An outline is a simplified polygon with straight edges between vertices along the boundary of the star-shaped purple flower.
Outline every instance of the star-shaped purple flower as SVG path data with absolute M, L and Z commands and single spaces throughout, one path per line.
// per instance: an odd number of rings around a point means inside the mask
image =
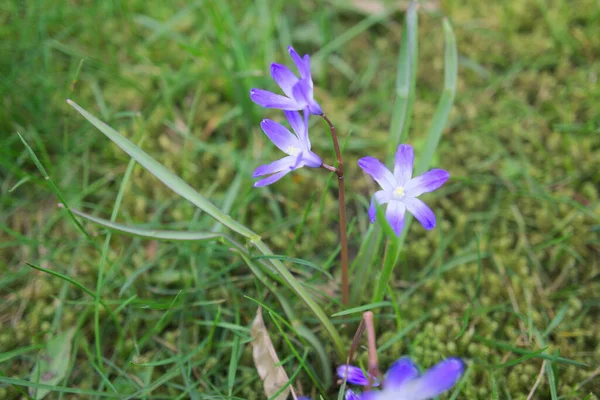
M 461 359 L 455 358 L 449 358 L 437 364 L 421 375 L 417 367 L 409 357 L 402 357 L 393 364 L 388 371 L 386 376 L 382 383 L 383 389 L 370 391 L 358 394 L 349 389 L 346 394 L 346 400 L 426 400 L 437 396 L 453 387 L 464 373 L 465 365 Z M 338 368 L 338 376 L 343 379 L 347 378 L 348 383 L 364 386 L 368 386 L 368 377 L 358 368 L 353 366 L 345 365 Z
M 381 205 L 388 204 L 386 212 L 386 218 L 397 235 L 401 233 L 404 223 L 404 217 L 406 209 L 413 214 L 425 229 L 429 230 L 436 226 L 436 219 L 432 210 L 422 201 L 417 198 L 421 194 L 435 190 L 442 186 L 449 179 L 449 173 L 441 169 L 433 169 L 420 176 L 411 179 L 413 170 L 414 154 L 412 146 L 405 144 L 398 147 L 395 157 L 394 173 L 390 172 L 386 166 L 377 159 L 372 157 L 361 158 L 358 162 L 359 166 L 381 186 L 382 190 L 377 191 L 372 197 L 369 209 L 369 216 L 372 224 L 375 220 L 376 212 L 376 202 Z
M 266 119 L 261 122 L 261 128 L 270 140 L 281 150 L 288 155 L 287 156 L 272 163 L 260 166 L 254 171 L 253 176 L 255 178 L 262 176 L 269 175 L 268 177 L 258 181 L 253 186 L 258 187 L 269 185 L 277 181 L 291 171 L 305 166 L 308 167 L 317 168 L 322 165 L 322 161 L 320 157 L 311 151 L 311 145 L 308 134 L 308 112 L 304 111 L 304 119 L 297 111 L 285 111 L 285 115 L 295 134 L 279 123 L 272 120 Z
M 251 89 L 250 94 L 251 100 L 262 107 L 269 108 L 274 108 L 291 111 L 308 109 L 312 114 L 319 115 L 323 114 L 321 107 L 314 99 L 312 78 L 310 70 L 310 56 L 307 54 L 301 57 L 290 45 L 288 51 L 300 74 L 300 79 L 288 68 L 284 65 L 276 63 L 271 64 L 271 73 L 272 77 L 282 90 L 286 96 L 279 95 L 262 89 Z

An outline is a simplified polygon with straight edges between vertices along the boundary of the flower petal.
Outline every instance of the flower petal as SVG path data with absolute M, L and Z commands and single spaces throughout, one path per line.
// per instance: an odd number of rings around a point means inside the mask
M 374 223 L 376 219 L 376 206 L 375 202 L 380 205 L 386 204 L 390 201 L 391 197 L 386 191 L 382 190 L 375 192 L 371 198 L 371 201 L 368 213 L 369 217 L 371 223 Z
M 300 113 L 296 111 L 284 111 L 285 116 L 292 128 L 295 133 L 300 140 L 305 146 L 303 148 L 310 150 L 310 142 L 308 139 L 308 129 L 307 122 L 308 112 L 304 110 L 304 118 Z M 308 146 L 305 145 L 308 144 Z
M 287 169 L 291 170 L 293 165 L 296 161 L 296 157 L 292 156 L 287 156 L 271 163 L 259 166 L 254 172 L 252 176 L 254 178 L 279 172 Z
M 359 400 L 376 400 L 377 398 L 377 394 L 382 392 L 374 391 L 368 391 L 363 393 L 359 395 Z
M 318 115 L 322 115 L 323 112 L 319 104 L 314 100 L 313 95 L 313 89 L 311 83 L 306 79 L 301 79 L 294 87 L 292 91 L 294 99 L 299 104 L 305 105 L 308 109 L 311 114 Z
M 313 168 L 318 168 L 323 164 L 322 160 L 318 155 L 311 151 L 304 151 L 298 156 L 299 160 L 299 166 L 305 166 Z
M 273 108 L 285 110 L 299 110 L 303 108 L 303 105 L 299 104 L 294 100 L 284 96 L 278 95 L 268 91 L 260 89 L 252 89 L 250 92 L 250 97 L 252 101 L 261 106 L 267 108 Z
M 425 229 L 430 230 L 434 228 L 436 224 L 436 218 L 432 210 L 422 201 L 416 198 L 406 197 L 402 200 L 406 205 L 406 207 L 410 213 L 414 215 L 416 219 L 420 222 Z
M 457 358 L 449 358 L 437 364 L 426 372 L 423 376 L 410 382 L 404 387 L 402 387 L 402 392 L 405 396 L 404 398 L 416 400 L 423 400 L 432 398 L 441 394 L 454 386 L 458 381 L 464 372 L 465 368 L 464 362 Z
M 401 386 L 405 383 L 419 376 L 419 371 L 417 367 L 412 360 L 408 357 L 402 357 L 393 363 L 391 367 L 388 370 L 384 382 L 384 388 L 387 389 L 393 388 L 397 388 Z
M 434 191 L 443 185 L 448 179 L 450 175 L 447 171 L 440 169 L 433 169 L 418 177 L 414 178 L 407 182 L 404 188 L 407 196 L 416 197 L 424 193 Z
M 345 396 L 345 400 L 361 400 L 361 397 L 353 392 L 352 390 L 348 389 Z
M 337 368 L 337 373 L 338 377 L 342 379 L 346 379 L 348 383 L 364 386 L 369 386 L 369 380 L 367 376 L 361 368 L 355 366 L 349 365 L 342 365 Z M 373 386 L 375 386 L 377 382 L 376 383 L 373 378 Z
M 271 76 L 286 95 L 291 98 L 293 97 L 292 90 L 293 87 L 299 80 L 289 68 L 281 64 L 273 63 L 271 66 Z
M 300 151 L 302 147 L 298 138 L 293 134 L 289 130 L 279 123 L 265 118 L 260 125 L 262 130 L 273 143 L 281 150 L 287 154 L 290 154 L 290 149 L 294 148 Z
M 388 204 L 386 212 L 386 219 L 390 224 L 397 236 L 400 236 L 404 225 L 404 216 L 406 208 L 405 204 L 400 201 L 392 200 Z
M 303 60 L 299 55 L 292 46 L 288 46 L 288 51 L 299 72 L 302 79 L 311 78 L 310 69 L 310 61 L 306 62 L 308 55 L 305 55 Z
M 256 182 L 253 187 L 260 187 L 272 184 L 279 180 L 284 176 L 291 171 L 291 169 L 287 169 L 282 171 L 281 171 L 274 174 L 266 178 Z
M 397 151 L 395 157 L 394 176 L 399 185 L 400 186 L 404 186 L 411 178 L 413 169 L 414 157 L 414 152 L 412 146 L 407 144 L 403 144 L 398 146 Z
M 364 157 L 359 160 L 358 164 L 367 174 L 371 175 L 383 189 L 387 191 L 394 191 L 397 185 L 394 177 L 392 173 L 377 159 L 373 157 Z

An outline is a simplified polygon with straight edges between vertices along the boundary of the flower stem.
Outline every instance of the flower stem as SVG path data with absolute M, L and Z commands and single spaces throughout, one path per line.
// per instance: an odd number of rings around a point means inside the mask
M 337 136 L 335 127 L 326 115 L 323 114 L 322 116 L 329 126 L 338 164 L 335 172 L 338 177 L 338 190 L 339 194 L 338 198 L 340 219 L 339 226 L 340 233 L 341 253 L 342 285 L 342 303 L 347 306 L 349 302 L 349 266 L 348 251 L 347 228 L 345 201 L 345 193 L 344 180 L 343 161 Z
M 363 314 L 363 319 L 366 329 L 367 333 L 368 349 L 368 370 L 369 384 L 367 388 L 370 389 L 373 383 L 372 380 L 374 378 L 379 381 L 380 375 L 378 367 L 378 359 L 376 345 L 376 340 L 374 324 L 373 317 L 373 312 L 368 311 Z

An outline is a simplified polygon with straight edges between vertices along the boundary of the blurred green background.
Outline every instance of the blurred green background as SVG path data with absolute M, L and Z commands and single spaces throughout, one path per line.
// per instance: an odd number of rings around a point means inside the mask
M 249 325 L 260 300 L 285 318 L 281 305 L 223 242 L 159 242 L 129 237 L 83 222 L 88 238 L 58 206 L 53 184 L 70 206 L 109 219 L 119 192 L 123 197 L 115 220 L 152 228 L 211 230 L 221 228 L 138 166 L 126 172 L 129 158 L 64 102 L 69 97 L 146 150 L 232 216 L 260 234 L 277 254 L 306 260 L 313 264 L 287 263 L 330 315 L 341 309 L 337 301 L 337 190 L 324 171 L 299 170 L 269 188 L 253 189 L 252 169 L 279 156 L 257 126 L 262 118 L 282 119 L 279 112 L 261 109 L 248 99 L 252 86 L 276 90 L 267 73 L 270 62 L 291 63 L 285 49 L 289 45 L 312 55 L 316 97 L 345 141 L 351 252 L 353 258 L 370 226 L 365 211 L 374 186 L 355 165 L 358 157 L 387 155 L 397 66 L 406 2 L 355 1 L 96 1 L 4 0 L 0 10 L 0 398 L 41 397 L 47 385 L 55 389 L 46 398 L 265 398 L 251 359 Z M 443 15 L 452 21 L 459 52 L 458 94 L 432 166 L 448 169 L 453 177 L 443 189 L 424 198 L 436 213 L 439 225 L 430 233 L 413 223 L 385 306 L 379 314 L 378 328 L 382 370 L 404 353 L 426 368 L 447 356 L 463 357 L 471 364 L 461 386 L 445 398 L 486 399 L 594 399 L 599 390 L 600 330 L 597 318 L 600 301 L 600 86 L 600 5 L 597 0 L 445 1 L 423 1 L 419 14 L 419 58 L 414 116 L 407 142 L 415 146 L 417 159 L 443 86 Z M 264 316 L 283 364 L 302 394 L 336 399 L 338 388 L 328 375 L 339 362 L 313 315 L 284 287 L 278 287 L 303 325 L 309 328 L 324 348 L 301 340 L 295 329 L 283 325 L 284 335 Z M 334 158 L 326 126 L 316 121 L 311 128 L 312 147 L 333 164 Z M 332 319 L 349 345 L 360 316 L 354 314 Z M 368 279 L 353 279 L 356 304 L 368 303 L 374 284 Z M 371 279 L 380 267 L 384 248 L 376 246 L 366 265 Z M 30 145 L 51 179 L 44 179 L 17 133 Z M 102 308 L 95 321 L 97 288 L 121 329 Z M 64 274 L 68 280 L 28 267 L 27 263 Z M 291 343 L 306 361 L 304 366 L 289 348 Z M 105 268 L 103 283 L 98 287 L 99 269 Z

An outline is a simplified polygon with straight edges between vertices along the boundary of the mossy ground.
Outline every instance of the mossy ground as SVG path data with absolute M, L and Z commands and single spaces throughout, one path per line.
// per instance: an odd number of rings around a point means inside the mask
M 248 328 L 257 306 L 245 295 L 271 305 L 279 313 L 279 304 L 225 245 L 217 243 L 162 243 L 114 234 L 103 252 L 105 230 L 84 223 L 93 243 L 56 206 L 57 198 L 35 167 L 15 132 L 22 133 L 71 207 L 109 218 L 129 158 L 66 106 L 65 99 L 70 97 L 134 141 L 229 213 L 262 235 L 276 253 L 308 260 L 339 274 L 333 256 L 337 243 L 336 189 L 327 186 L 325 172 L 300 170 L 270 188 L 252 189 L 251 169 L 277 156 L 258 128 L 259 119 L 280 114 L 263 110 L 248 101 L 249 87 L 273 87 L 266 75 L 270 61 L 287 62 L 285 47 L 291 42 L 301 51 L 314 53 L 316 96 L 347 141 L 348 209 L 353 228 L 350 240 L 354 254 L 368 226 L 366 205 L 373 186 L 356 166 L 356 159 L 367 154 L 383 158 L 389 151 L 389 128 L 403 15 L 399 12 L 370 25 L 363 22 L 371 17 L 331 3 L 271 1 L 216 2 L 184 1 L 23 2 L 10 0 L 0 5 L 1 170 L 0 299 L 0 398 L 23 398 L 42 343 L 74 326 L 75 332 L 67 377 L 58 386 L 149 398 L 262 398 L 261 385 L 250 357 Z M 377 324 L 382 368 L 406 353 L 426 368 L 448 355 L 464 357 L 471 366 L 457 399 L 526 399 L 541 373 L 541 381 L 531 398 L 592 398 L 599 393 L 600 329 L 598 324 L 600 256 L 600 88 L 600 12 L 596 0 L 490 1 L 441 1 L 441 10 L 453 22 L 460 56 L 459 89 L 453 111 L 433 164 L 450 171 L 452 180 L 441 190 L 424 198 L 436 212 L 439 225 L 430 233 L 413 223 L 393 284 L 395 308 L 382 308 Z M 126 185 L 117 221 L 201 231 L 214 228 L 214 222 L 170 191 L 137 165 Z M 441 91 L 443 76 L 443 33 L 439 14 L 420 13 L 417 99 L 408 142 L 416 147 L 417 158 Z M 101 308 L 98 327 L 94 326 L 95 299 L 67 282 L 27 267 L 26 262 L 60 272 L 94 291 L 102 264 L 106 267 L 101 297 L 116 312 L 121 332 Z M 309 268 L 289 264 L 311 289 L 336 290 L 332 280 Z M 283 287 L 279 287 L 301 318 L 331 348 L 312 315 Z M 326 127 L 318 122 L 311 131 L 314 148 L 333 161 Z M 275 343 L 290 375 L 300 365 L 272 326 Z M 349 344 L 358 318 L 333 318 Z M 365 286 L 355 304 L 369 303 L 374 283 L 365 279 L 352 282 Z M 307 348 L 309 364 L 319 371 L 316 354 L 287 330 L 301 354 Z M 374 280 L 384 252 L 379 247 L 367 272 Z M 295 383 L 316 398 L 310 379 L 302 372 Z M 341 310 L 339 304 L 320 298 L 329 315 Z M 101 360 L 95 350 L 95 329 L 100 329 Z M 552 359 L 557 356 L 587 364 L 585 368 Z M 84 396 L 54 392 L 51 398 Z M 330 352 L 332 365 L 341 362 Z

